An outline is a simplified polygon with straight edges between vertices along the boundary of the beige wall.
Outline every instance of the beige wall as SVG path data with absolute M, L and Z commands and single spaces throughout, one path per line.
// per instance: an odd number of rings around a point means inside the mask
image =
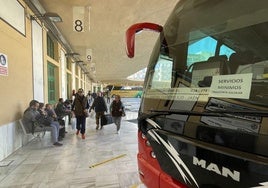
M 8 76 L 0 76 L 0 102 L 1 106 L 0 113 L 0 125 L 13 121 L 19 118 L 24 109 L 28 105 L 28 101 L 32 99 L 33 94 L 32 85 L 32 65 L 31 42 L 31 27 L 30 22 L 26 19 L 26 36 L 23 35 L 10 26 L 0 19 L 0 39 L 1 43 L 0 48 L 0 53 L 6 54 L 8 59 Z

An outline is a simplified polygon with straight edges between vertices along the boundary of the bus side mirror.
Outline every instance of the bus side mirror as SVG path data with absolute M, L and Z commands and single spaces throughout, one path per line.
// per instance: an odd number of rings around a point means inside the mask
M 134 57 L 135 41 L 135 34 L 143 30 L 151 30 L 157 32 L 161 32 L 163 29 L 164 28 L 160 25 L 152 23 L 138 23 L 129 27 L 126 32 L 126 51 L 127 55 L 129 58 L 133 58 Z

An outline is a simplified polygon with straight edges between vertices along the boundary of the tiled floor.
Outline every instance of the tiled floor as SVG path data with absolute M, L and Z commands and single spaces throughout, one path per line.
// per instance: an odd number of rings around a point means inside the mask
M 74 130 L 68 127 L 68 132 L 62 143 L 65 144 L 61 147 L 52 146 L 50 142 L 50 135 L 46 134 L 42 141 L 34 140 L 1 162 L 3 164 L 0 168 L 0 187 L 23 188 L 112 188 L 139 188 L 144 187 L 141 183 L 138 176 L 136 155 L 137 153 L 137 125 L 126 120 L 137 118 L 137 112 L 128 112 L 126 117 L 124 117 L 120 134 L 115 134 L 115 124 L 105 126 L 102 130 L 96 130 L 93 118 L 87 118 L 87 124 L 86 139 L 82 141 L 81 136 L 76 135 Z

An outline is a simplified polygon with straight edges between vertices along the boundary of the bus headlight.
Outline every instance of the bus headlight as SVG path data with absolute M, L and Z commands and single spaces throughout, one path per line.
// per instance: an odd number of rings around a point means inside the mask
M 145 133 L 144 135 L 142 132 L 141 137 L 144 139 L 146 139 Z
M 147 139 L 146 144 L 146 146 L 151 147 L 150 143 Z
M 152 151 L 151 152 L 151 157 L 155 159 L 156 157 L 155 153 Z

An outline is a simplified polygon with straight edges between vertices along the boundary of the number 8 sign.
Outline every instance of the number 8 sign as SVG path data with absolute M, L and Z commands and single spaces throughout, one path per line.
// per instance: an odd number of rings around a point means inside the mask
M 85 27 L 86 29 L 85 24 L 86 24 L 85 21 L 86 9 L 88 12 L 88 24 L 89 26 L 90 20 L 90 8 L 89 6 L 87 10 L 86 7 L 80 6 L 74 6 L 73 9 L 73 31 L 78 32 L 85 32 Z M 89 31 L 89 28 L 88 29 Z
M 78 32 L 82 32 L 84 30 L 83 27 L 83 22 L 82 21 L 78 19 L 79 20 L 76 20 L 74 21 L 75 25 L 74 26 L 74 30 Z

